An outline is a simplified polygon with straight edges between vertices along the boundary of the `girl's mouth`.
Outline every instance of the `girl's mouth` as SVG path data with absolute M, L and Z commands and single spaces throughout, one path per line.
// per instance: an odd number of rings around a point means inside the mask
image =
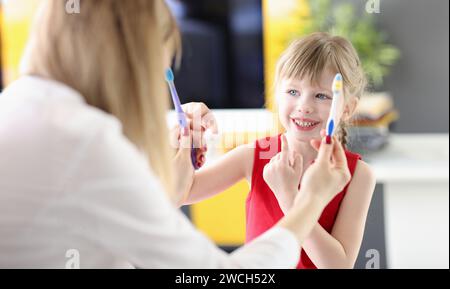
M 299 120 L 301 119 L 292 119 L 292 121 L 295 125 L 296 128 L 301 131 L 310 131 L 316 128 L 316 127 L 321 123 L 313 120 L 305 119 Z

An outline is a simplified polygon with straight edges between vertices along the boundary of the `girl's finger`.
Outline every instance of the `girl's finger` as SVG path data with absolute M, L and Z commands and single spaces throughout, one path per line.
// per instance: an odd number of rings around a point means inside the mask
M 282 153 L 278 153 L 276 156 L 276 161 L 280 161 L 282 158 Z
M 276 157 L 277 156 L 275 156 L 271 158 L 269 162 L 269 164 L 272 164 L 274 161 L 275 163 Z
M 294 167 L 295 163 L 296 152 L 295 151 L 291 151 L 287 154 L 289 154 L 288 158 L 289 162 L 289 166 Z
M 286 163 L 289 164 L 289 149 L 287 140 L 285 134 L 282 134 L 281 137 L 281 160 Z
M 178 153 L 181 153 L 185 154 L 190 157 L 191 153 L 192 145 L 192 141 L 191 130 L 187 127 L 183 129 L 182 130 L 182 131 L 180 139 L 180 147 Z
M 206 130 L 211 129 L 211 132 L 214 134 L 218 134 L 218 126 L 217 121 L 213 113 L 209 111 L 206 115 L 202 116 L 202 127 Z
M 195 120 L 195 126 L 202 127 L 205 129 L 210 129 L 214 134 L 218 134 L 218 127 L 217 122 L 213 114 L 207 106 L 204 103 L 199 102 L 195 103 L 191 103 L 183 104 L 182 107 L 184 111 L 188 117 Z
M 301 174 L 301 172 L 303 168 L 303 158 L 301 154 L 297 154 L 294 156 L 294 160 L 293 167 L 296 173 Z

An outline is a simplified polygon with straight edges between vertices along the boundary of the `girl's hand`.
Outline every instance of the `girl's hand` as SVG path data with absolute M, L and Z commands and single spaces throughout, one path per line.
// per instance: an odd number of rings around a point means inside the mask
M 290 208 L 296 196 L 303 168 L 303 160 L 301 155 L 289 150 L 287 141 L 284 134 L 281 138 L 282 142 L 282 147 L 281 152 L 274 156 L 268 164 L 264 167 L 263 178 L 274 193 L 279 203 L 280 207 L 284 213 Z
M 207 150 L 207 147 L 204 135 L 207 130 L 211 130 L 212 133 L 217 134 L 218 132 L 216 119 L 208 107 L 203 103 L 196 102 L 193 102 L 182 105 L 182 108 L 185 113 L 186 117 L 190 122 L 190 128 L 192 132 L 193 140 L 193 147 L 196 151 L 196 165 L 199 169 L 203 166 L 206 160 L 205 158 L 205 154 Z
M 213 114 L 207 106 L 203 103 L 195 102 L 185 104 L 181 106 L 187 118 L 190 122 L 190 127 L 193 132 L 193 148 L 202 148 L 206 145 L 204 137 L 204 133 L 209 129 L 212 133 L 216 134 L 218 133 L 217 122 Z
M 328 204 L 339 192 L 341 192 L 351 179 L 351 175 L 348 168 L 346 156 L 343 148 L 340 142 L 333 136 L 331 144 L 326 144 L 326 137 L 323 137 L 322 141 L 318 140 L 311 140 L 311 144 L 318 152 L 317 160 L 304 172 L 301 184 L 301 188 L 295 203 L 303 196 L 311 197 L 314 199 L 318 199 L 324 205 Z

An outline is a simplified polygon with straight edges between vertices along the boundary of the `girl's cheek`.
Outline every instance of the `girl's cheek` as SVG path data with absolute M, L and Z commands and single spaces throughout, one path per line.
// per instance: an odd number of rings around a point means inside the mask
M 278 110 L 278 116 L 284 126 L 285 125 L 287 124 L 285 122 L 288 120 L 291 113 L 287 107 L 285 106 L 280 106 Z
M 327 105 L 323 105 L 323 106 L 319 108 L 319 115 L 322 120 L 326 120 L 328 119 L 331 107 L 332 106 Z

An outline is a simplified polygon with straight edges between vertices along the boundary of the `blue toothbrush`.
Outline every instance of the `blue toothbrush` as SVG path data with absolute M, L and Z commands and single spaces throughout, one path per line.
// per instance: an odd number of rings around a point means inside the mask
M 186 128 L 189 129 L 185 114 L 181 106 L 181 105 L 177 91 L 175 87 L 174 80 L 174 76 L 173 72 L 171 68 L 167 68 L 165 72 L 165 78 L 169 86 L 170 91 L 172 99 L 177 116 L 180 127 L 184 129 Z M 191 149 L 191 161 L 193 166 L 196 170 L 199 168 L 197 164 L 197 155 L 196 150 L 193 146 Z
M 336 74 L 332 84 L 332 89 L 333 97 L 329 117 L 327 121 L 326 129 L 327 143 L 331 143 L 331 138 L 334 134 L 338 123 L 338 116 L 339 109 L 343 100 L 343 81 L 342 76 L 339 72 L 338 74 Z

